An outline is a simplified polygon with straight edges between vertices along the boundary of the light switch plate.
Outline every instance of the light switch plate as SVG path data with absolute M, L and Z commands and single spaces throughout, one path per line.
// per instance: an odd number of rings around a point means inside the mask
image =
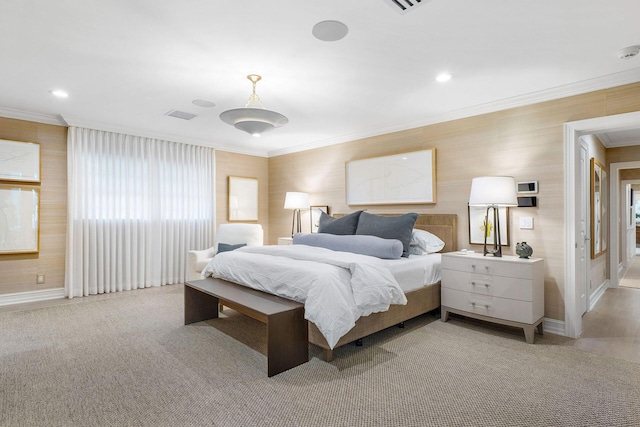
M 531 217 L 521 217 L 520 220 L 520 229 L 533 229 L 533 218 Z

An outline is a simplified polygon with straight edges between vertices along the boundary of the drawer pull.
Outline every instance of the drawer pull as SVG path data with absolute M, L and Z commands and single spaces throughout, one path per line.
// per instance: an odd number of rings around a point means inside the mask
M 490 267 L 487 265 L 485 265 L 484 268 L 487 272 L 489 271 Z M 476 269 L 476 265 L 475 264 L 471 264 L 471 267 L 472 269 Z
M 475 286 L 478 284 L 474 281 L 472 281 L 469 283 L 473 286 Z M 484 287 L 488 289 L 490 286 L 490 284 L 486 283 L 484 283 Z
M 487 310 L 489 310 L 490 306 L 487 304 L 478 304 L 474 302 L 471 302 L 470 305 L 474 308 L 483 308 Z

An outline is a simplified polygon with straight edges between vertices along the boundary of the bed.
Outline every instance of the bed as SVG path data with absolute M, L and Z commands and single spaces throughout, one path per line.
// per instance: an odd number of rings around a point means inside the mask
M 374 275 L 369 271 L 361 277 L 360 282 L 369 279 L 377 285 L 378 278 L 374 276 L 382 270 L 375 270 L 377 265 L 388 263 L 386 272 L 394 275 L 391 279 L 403 292 L 397 291 L 395 287 L 385 288 L 381 293 L 389 293 L 392 300 L 383 309 L 363 310 L 354 315 L 355 320 L 349 319 L 349 326 L 336 335 L 327 334 L 326 322 L 315 315 L 317 308 L 311 310 L 309 297 L 305 302 L 306 316 L 309 320 L 309 342 L 321 348 L 324 361 L 331 361 L 334 357 L 334 349 L 438 308 L 440 304 L 440 282 L 423 284 L 425 280 L 438 280 L 432 279 L 409 280 L 412 275 L 402 271 L 406 266 L 417 262 L 435 264 L 437 275 L 430 274 L 423 277 L 439 277 L 439 253 L 420 257 L 411 256 L 400 260 L 379 260 L 371 261 Z M 277 247 L 247 248 L 240 249 L 234 254 L 222 255 L 218 261 L 214 260 L 205 270 L 210 272 L 215 270 L 214 276 L 261 290 L 263 286 L 272 292 L 300 301 L 289 289 L 280 294 L 283 285 L 297 292 L 299 283 L 290 284 L 285 280 L 289 271 L 274 264 L 273 269 L 278 271 L 280 275 L 275 282 L 280 288 L 276 289 L 271 288 L 270 278 L 252 263 L 254 259 L 249 257 L 268 257 L 273 254 L 278 255 L 273 260 L 292 253 L 296 248 Z M 412 228 L 427 231 L 440 238 L 445 245 L 440 252 L 456 251 L 457 216 L 449 214 L 419 214 Z M 346 263 L 346 269 L 362 255 L 341 252 L 338 260 L 330 259 L 329 263 Z M 321 312 L 334 310 L 333 300 L 329 305 L 326 300 L 319 305 L 322 318 L 333 314 Z M 295 263 L 304 264 L 308 256 L 317 256 L 324 257 L 326 252 L 312 252 L 312 255 L 295 255 L 302 257 Z M 252 275 L 254 283 L 245 283 L 245 271 Z M 336 252 L 323 248 L 304 248 L 335 253 L 326 255 L 332 257 Z M 336 317 L 349 310 L 336 307 Z M 342 323 L 342 318 L 338 317 L 333 323 Z M 292 273 L 299 266 L 291 266 Z M 313 281 L 315 276 L 310 275 L 309 281 Z M 324 278 L 327 273 L 318 272 Z M 348 215 L 333 215 L 339 218 Z M 265 270 L 272 267 L 265 264 Z M 359 295 L 355 289 L 353 295 Z M 397 216 L 395 215 L 377 215 L 381 216 Z M 352 268 L 352 276 L 356 274 Z M 309 285 L 305 284 L 310 289 L 314 289 Z M 365 292 L 370 292 L 367 286 Z M 319 238 L 324 236 L 313 236 Z

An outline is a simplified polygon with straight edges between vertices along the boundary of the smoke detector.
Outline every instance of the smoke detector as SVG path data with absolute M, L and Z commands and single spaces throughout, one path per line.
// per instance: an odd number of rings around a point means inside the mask
M 632 46 L 624 48 L 618 51 L 617 54 L 620 59 L 628 59 L 637 56 L 640 52 L 640 46 L 636 45 L 637 46 Z

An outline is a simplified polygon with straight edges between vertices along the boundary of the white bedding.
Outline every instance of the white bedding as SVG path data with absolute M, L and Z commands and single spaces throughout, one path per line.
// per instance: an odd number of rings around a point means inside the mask
M 393 275 L 405 293 L 428 285 L 440 282 L 441 278 L 441 253 L 434 253 L 426 255 L 411 255 L 407 258 L 391 260 L 384 260 Z
M 203 277 L 213 276 L 248 286 L 300 302 L 305 304 L 305 318 L 315 324 L 326 339 L 332 349 L 340 338 L 352 328 L 359 317 L 388 310 L 390 304 L 406 304 L 406 297 L 389 268 L 387 261 L 368 256 L 302 245 L 278 246 L 249 246 L 216 255 L 203 270 Z M 394 267 L 402 272 L 404 266 Z

